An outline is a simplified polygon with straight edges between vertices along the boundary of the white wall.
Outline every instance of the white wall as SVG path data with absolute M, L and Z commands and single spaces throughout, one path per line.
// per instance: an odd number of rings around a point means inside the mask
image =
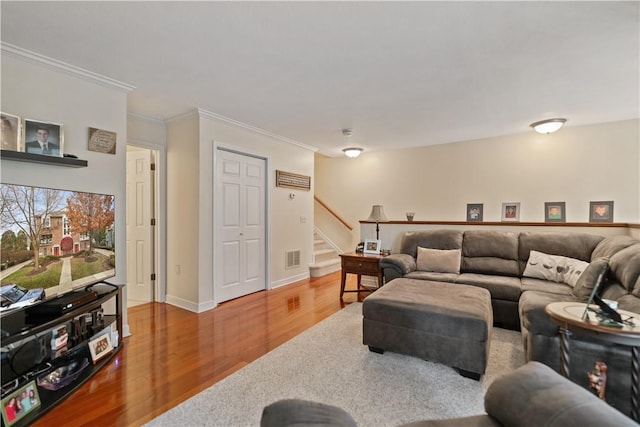
M 614 222 L 640 223 L 640 119 L 624 121 L 577 127 L 566 126 L 552 135 L 541 135 L 531 131 L 516 135 L 411 149 L 366 153 L 355 159 L 316 156 L 316 194 L 350 223 L 355 224 L 367 218 L 373 204 L 382 204 L 389 220 L 405 220 L 405 211 L 416 211 L 415 221 L 466 221 L 466 203 L 484 203 L 484 221 L 499 221 L 502 202 L 521 202 L 521 221 L 544 222 L 544 202 L 566 202 L 566 222 L 588 222 L 589 201 L 614 200 Z M 360 229 L 355 228 L 348 251 L 361 239 L 373 238 L 376 234 L 359 236 Z
M 116 276 L 112 279 L 113 283 L 126 284 L 126 243 L 125 202 L 126 184 L 125 180 L 127 128 L 127 91 L 92 79 L 56 69 L 32 59 L 3 51 L 1 58 L 2 83 L 2 111 L 8 113 L 35 120 L 59 123 L 63 125 L 64 135 L 64 153 L 73 154 L 89 162 L 87 168 L 72 168 L 2 160 L 0 178 L 3 183 L 23 184 L 71 190 L 111 194 L 115 195 L 116 267 Z M 117 146 L 115 155 L 88 151 L 88 127 L 117 132 Z M 123 323 L 127 325 L 126 310 Z M 126 326 L 124 333 L 129 333 Z
M 311 176 L 312 186 L 314 181 L 314 154 L 310 149 L 287 142 L 259 131 L 220 119 L 209 113 L 200 110 L 167 121 L 167 284 L 167 302 L 198 312 L 215 306 L 213 259 L 214 235 L 213 225 L 214 154 L 216 147 L 224 147 L 266 158 L 267 162 L 268 254 L 267 279 L 269 288 L 280 286 L 309 276 L 309 267 L 313 254 L 313 191 L 302 191 L 275 187 L 275 170 L 281 170 Z M 285 251 L 301 249 L 301 267 L 292 269 L 285 269 Z M 295 199 L 289 199 L 289 193 L 295 193 Z M 180 264 L 180 275 L 174 268 Z M 300 217 L 307 219 L 301 223 Z

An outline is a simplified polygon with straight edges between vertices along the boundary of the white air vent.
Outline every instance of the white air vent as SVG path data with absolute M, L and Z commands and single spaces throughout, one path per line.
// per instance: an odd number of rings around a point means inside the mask
M 292 251 L 287 251 L 286 254 L 286 263 L 285 268 L 288 269 L 298 267 L 300 266 L 300 250 L 294 250 Z

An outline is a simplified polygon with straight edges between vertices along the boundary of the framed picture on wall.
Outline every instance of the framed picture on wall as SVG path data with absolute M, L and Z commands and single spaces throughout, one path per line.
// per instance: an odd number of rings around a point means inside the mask
M 565 202 L 545 202 L 545 208 L 544 206 L 545 214 L 545 222 L 566 222 L 565 211 Z
M 1 130 L 0 145 L 2 150 L 20 151 L 21 122 L 19 117 L 6 113 L 0 113 Z
M 27 153 L 45 155 L 59 157 L 63 157 L 63 126 L 60 124 L 25 119 L 24 124 L 24 138 L 23 151 Z
M 509 202 L 505 203 L 502 203 L 502 207 L 501 212 L 502 217 L 501 220 L 504 221 L 519 221 L 520 213 L 520 202 Z
M 590 201 L 589 222 L 613 222 L 613 213 L 614 201 Z
M 466 217 L 466 222 L 479 222 L 483 221 L 483 204 L 479 204 L 467 204 Z
M 365 240 L 364 245 L 364 253 L 369 254 L 378 254 L 380 253 L 381 245 L 381 240 Z

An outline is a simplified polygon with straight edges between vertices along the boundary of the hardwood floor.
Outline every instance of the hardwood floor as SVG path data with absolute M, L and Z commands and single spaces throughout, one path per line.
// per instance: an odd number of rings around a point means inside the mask
M 236 371 L 352 302 L 360 300 L 367 294 L 346 293 L 342 302 L 339 297 L 340 271 L 320 278 L 311 278 L 272 290 L 259 292 L 227 302 L 208 312 L 197 314 L 166 304 L 150 303 L 136 306 L 128 309 L 128 319 L 132 336 L 124 339 L 124 348 L 98 373 L 72 395 L 33 424 L 37 426 L 65 425 L 136 426 L 143 424 Z M 355 276 L 349 276 L 346 288 L 355 289 Z

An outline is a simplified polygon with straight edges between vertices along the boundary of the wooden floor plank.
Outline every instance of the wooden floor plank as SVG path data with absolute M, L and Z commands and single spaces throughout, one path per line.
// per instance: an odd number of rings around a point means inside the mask
M 150 303 L 128 308 L 128 320 L 132 336 L 124 339 L 125 346 L 112 361 L 67 399 L 35 422 L 34 426 L 68 425 L 137 426 L 145 423 L 238 370 L 354 301 L 361 300 L 366 294 L 345 294 L 342 302 L 339 297 L 340 271 L 320 278 L 311 278 L 272 290 L 259 292 L 224 303 L 204 313 L 196 314 L 167 304 Z M 347 286 L 355 288 L 355 278 L 350 275 Z

